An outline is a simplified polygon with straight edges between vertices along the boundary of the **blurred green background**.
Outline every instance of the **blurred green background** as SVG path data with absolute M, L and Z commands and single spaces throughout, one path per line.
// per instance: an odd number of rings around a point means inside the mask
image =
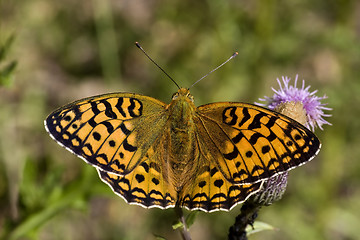
M 138 40 L 152 57 L 182 86 L 187 87 L 230 56 L 235 51 L 239 52 L 238 57 L 191 89 L 197 105 L 218 101 L 235 101 L 254 102 L 260 97 L 272 95 L 271 87 L 277 88 L 276 78 L 286 75 L 294 79 L 296 74 L 321 95 L 327 94 L 333 117 L 326 119 L 334 124 L 316 132 L 323 144 L 320 154 L 311 162 L 291 172 L 287 191 L 282 200 L 260 210 L 258 220 L 274 225 L 276 231 L 266 231 L 249 236 L 251 240 L 262 239 L 360 239 L 360 106 L 360 2 L 355 0 L 312 1 L 308 0 L 205 1 L 107 0 L 65 0 L 61 1 L 39 0 L 16 1 L 2 0 L 0 4 L 0 42 L 3 46 L 13 33 L 15 39 L 5 58 L 0 58 L 0 71 L 16 61 L 17 67 L 0 82 L 0 239 L 155 239 L 155 234 L 171 239 L 180 239 L 180 235 L 170 227 L 176 216 L 172 210 L 148 209 L 128 205 L 99 180 L 94 169 L 55 143 L 44 130 L 43 121 L 50 112 L 62 105 L 80 98 L 102 93 L 118 91 L 141 93 L 168 102 L 177 87 L 147 59 L 133 44 Z M 194 239 L 224 239 L 239 212 L 240 205 L 229 212 L 200 213 L 190 231 Z

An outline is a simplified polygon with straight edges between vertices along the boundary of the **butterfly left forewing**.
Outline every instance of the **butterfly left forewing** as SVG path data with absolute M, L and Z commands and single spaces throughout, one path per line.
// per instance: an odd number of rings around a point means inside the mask
M 115 93 L 113 94 L 106 94 L 80 100 L 64 106 L 55 111 L 49 115 L 45 122 L 46 129 L 56 141 L 70 151 L 74 153 L 90 164 L 102 170 L 122 175 L 130 172 L 138 165 L 148 149 L 153 143 L 159 134 L 161 134 L 161 127 L 162 123 L 166 122 L 166 117 L 163 113 L 165 104 L 153 98 L 136 94 L 128 93 Z M 148 127 L 152 125 L 157 127 Z
M 199 122 L 204 130 L 198 129 L 207 135 L 210 151 L 217 148 L 221 152 L 217 156 L 215 163 L 226 179 L 236 184 L 254 183 L 298 166 L 312 159 L 317 153 L 320 147 L 320 143 L 317 137 L 305 127 L 293 120 L 276 112 L 260 107 L 254 105 L 242 103 L 214 103 L 201 106 L 196 109 Z

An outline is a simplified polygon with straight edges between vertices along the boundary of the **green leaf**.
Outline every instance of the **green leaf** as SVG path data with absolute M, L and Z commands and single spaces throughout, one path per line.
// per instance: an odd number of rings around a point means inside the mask
M 253 225 L 253 226 L 248 225 L 246 228 L 247 235 L 249 235 L 266 230 L 276 230 L 276 228 L 272 226 L 271 225 L 260 221 L 256 221 Z
M 51 218 L 67 209 L 74 207 L 74 201 L 76 204 L 76 198 L 80 197 L 75 193 L 71 193 L 65 196 L 57 202 L 53 203 L 40 211 L 31 215 L 26 219 L 12 231 L 9 237 L 10 240 L 17 239 L 21 237 L 26 236 L 32 232 L 37 229 Z
M 155 234 L 153 234 L 156 240 L 168 240 L 166 238 Z
M 183 228 L 183 223 L 180 221 L 178 221 L 172 225 L 172 228 L 175 230 L 179 228 Z
M 0 72 L 0 77 L 8 77 L 15 69 L 17 65 L 17 61 L 12 61 L 6 65 Z
M 5 42 L 4 44 L 0 43 L 1 44 L 0 47 L 0 62 L 5 59 L 15 39 L 15 35 L 13 33 Z
M 190 228 L 191 224 L 192 226 L 195 221 L 196 217 L 199 212 L 200 211 L 191 211 L 188 216 L 187 216 L 185 221 L 188 228 Z
M 13 79 L 13 73 L 16 68 L 17 64 L 17 61 L 13 60 L 8 63 L 0 65 L 0 86 L 10 86 L 11 83 Z M 8 53 L 15 38 L 13 33 L 5 42 L 6 43 L 0 43 L 0 63 L 5 60 L 6 57 Z

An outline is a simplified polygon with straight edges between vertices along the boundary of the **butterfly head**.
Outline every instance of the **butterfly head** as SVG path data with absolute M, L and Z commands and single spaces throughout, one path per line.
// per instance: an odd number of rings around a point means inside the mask
M 172 99 L 173 100 L 185 100 L 185 101 L 193 103 L 194 102 L 194 98 L 193 97 L 190 93 L 189 89 L 185 88 L 180 88 L 177 92 L 173 94 Z

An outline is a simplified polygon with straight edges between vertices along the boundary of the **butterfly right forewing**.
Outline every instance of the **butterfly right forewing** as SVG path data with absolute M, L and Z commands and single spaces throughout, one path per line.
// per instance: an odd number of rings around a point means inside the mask
M 264 108 L 249 104 L 241 103 L 214 103 L 201 106 L 197 108 L 198 118 L 201 123 L 198 131 L 202 131 L 205 139 L 205 133 L 208 140 L 208 147 L 209 151 L 219 150 L 214 161 L 227 180 L 236 184 L 253 183 L 266 179 L 272 176 L 291 169 L 304 163 L 312 159 L 318 152 L 321 145 L 319 140 L 310 130 L 293 120 L 280 114 Z

